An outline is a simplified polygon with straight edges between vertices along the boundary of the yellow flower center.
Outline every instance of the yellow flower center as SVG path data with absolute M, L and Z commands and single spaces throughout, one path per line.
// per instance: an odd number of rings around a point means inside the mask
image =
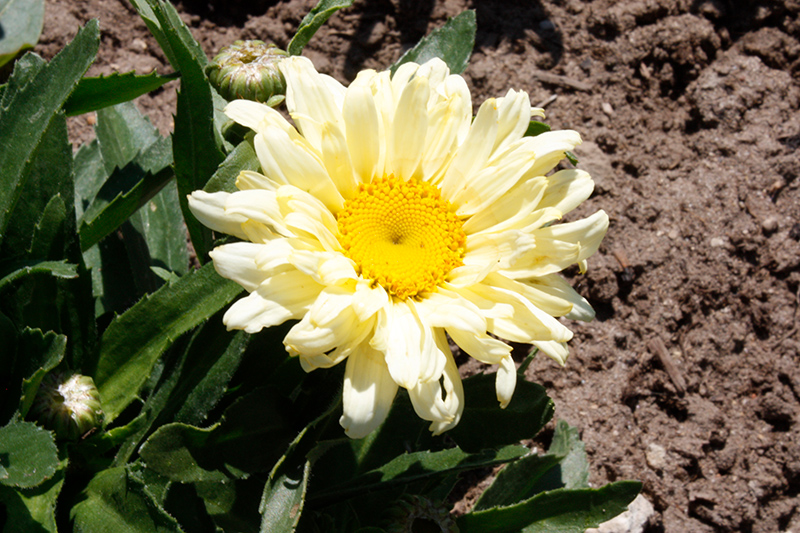
M 432 290 L 443 281 L 452 269 L 463 264 L 466 239 L 461 222 L 451 209 L 449 202 L 440 198 L 440 190 L 429 184 L 412 179 L 405 181 L 390 175 L 359 186 L 355 196 L 347 201 L 338 216 L 339 239 L 346 255 L 356 263 L 361 276 L 384 288 L 388 293 L 402 299 L 413 297 Z

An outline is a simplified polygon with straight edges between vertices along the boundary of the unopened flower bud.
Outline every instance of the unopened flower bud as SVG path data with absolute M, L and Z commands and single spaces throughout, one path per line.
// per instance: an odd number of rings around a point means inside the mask
M 77 439 L 91 430 L 101 425 L 103 420 L 103 412 L 101 408 L 99 393 L 91 377 L 78 374 L 70 374 L 66 372 L 51 372 L 43 378 L 30 413 L 36 418 L 47 428 L 53 430 L 59 438 L 73 440 Z
M 238 41 L 233 44 L 223 48 L 207 67 L 206 72 L 211 82 L 218 90 L 223 97 L 230 101 L 236 99 L 247 99 L 268 104 L 273 107 L 283 102 L 287 84 L 277 67 L 282 59 L 288 56 L 287 52 L 279 49 L 273 44 L 267 44 L 260 40 Z
M 414 495 L 404 495 L 388 510 L 385 531 L 389 533 L 414 533 L 420 531 L 426 531 L 446 533 L 458 533 L 459 529 L 449 512 L 445 507 L 423 497 Z

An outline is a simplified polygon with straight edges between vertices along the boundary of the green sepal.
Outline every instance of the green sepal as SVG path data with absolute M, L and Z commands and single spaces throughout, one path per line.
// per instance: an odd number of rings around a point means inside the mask
M 420 40 L 418 44 L 403 54 L 400 59 L 389 68 L 393 74 L 402 63 L 413 62 L 422 64 L 433 58 L 440 58 L 445 62 L 453 74 L 460 74 L 466 69 L 475 44 L 476 26 L 476 14 L 474 10 L 468 10 L 450 19 L 441 27 L 436 29 Z

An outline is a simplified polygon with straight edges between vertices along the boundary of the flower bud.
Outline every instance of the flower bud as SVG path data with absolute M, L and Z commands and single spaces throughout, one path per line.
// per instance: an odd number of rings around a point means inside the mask
M 260 40 L 238 41 L 233 44 L 223 48 L 205 69 L 209 79 L 223 97 L 230 101 L 236 99 L 247 99 L 268 104 L 273 107 L 283 102 L 286 89 L 284 77 L 277 68 L 279 62 L 289 54 L 272 44 L 267 44 Z
M 31 415 L 36 418 L 47 428 L 55 431 L 57 438 L 75 440 L 103 423 L 103 412 L 101 408 L 99 393 L 91 377 L 78 374 L 71 374 L 57 371 L 50 373 L 43 378 L 31 409 Z
M 446 533 L 458 533 L 458 527 L 446 508 L 424 497 L 413 495 L 404 495 L 388 510 L 385 531 L 389 533 L 414 533 L 418 531 L 426 531 Z

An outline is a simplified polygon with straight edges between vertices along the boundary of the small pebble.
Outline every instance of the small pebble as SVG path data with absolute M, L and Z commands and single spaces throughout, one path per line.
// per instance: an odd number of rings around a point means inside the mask
M 775 232 L 778 228 L 778 219 L 774 216 L 769 216 L 763 220 L 761 224 L 763 232 L 766 234 L 771 234 Z
M 643 533 L 646 527 L 655 513 L 653 505 L 643 496 L 640 493 L 629 506 L 627 511 L 608 521 L 601 524 L 598 529 L 592 528 L 586 530 L 586 533 Z
M 614 115 L 614 110 L 612 106 L 608 103 L 604 101 L 601 105 L 601 107 L 603 112 L 610 117 Z
M 664 470 L 667 464 L 666 457 L 666 448 L 652 442 L 648 447 L 645 453 L 647 464 L 654 470 L 659 471 Z
M 719 237 L 715 237 L 710 240 L 710 246 L 713 247 L 721 247 L 725 245 L 725 240 Z

